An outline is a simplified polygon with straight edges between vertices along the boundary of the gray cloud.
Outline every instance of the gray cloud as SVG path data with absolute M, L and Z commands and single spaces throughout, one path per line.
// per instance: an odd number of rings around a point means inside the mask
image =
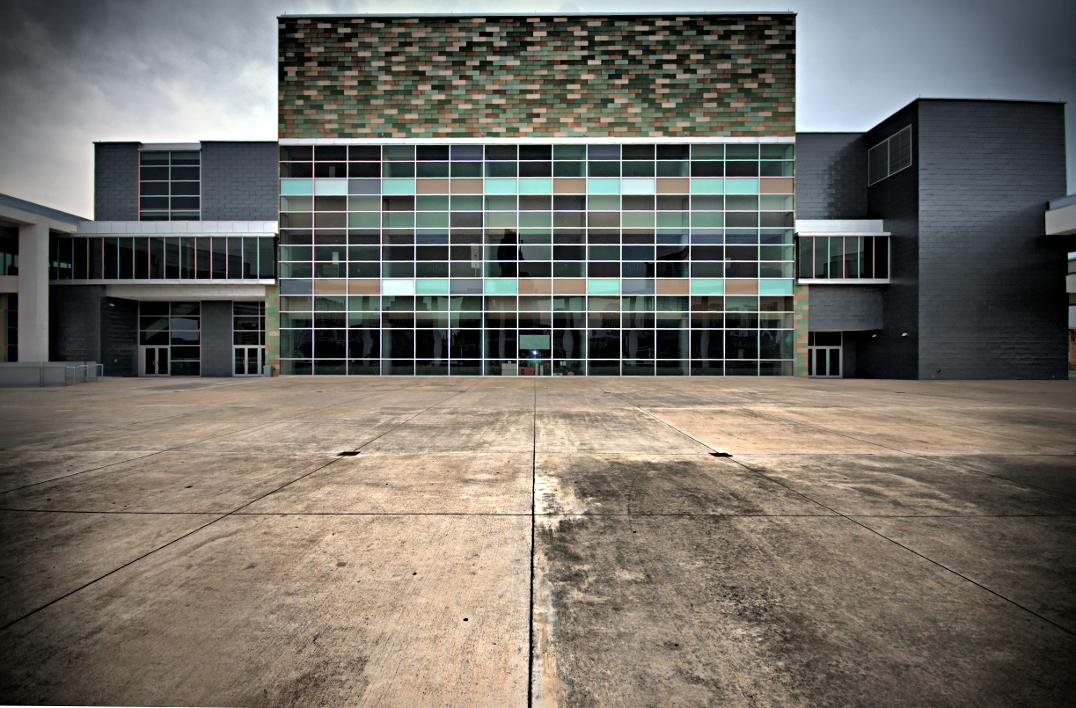
M 86 216 L 92 216 L 92 142 L 109 140 L 194 141 L 201 139 L 273 139 L 276 134 L 276 16 L 284 13 L 435 12 L 649 12 L 660 8 L 635 0 L 615 2 L 391 2 L 208 0 L 161 1 L 103 0 L 97 2 L 0 0 L 0 25 L 7 29 L 0 51 L 0 191 Z M 1070 40 L 1076 25 L 1076 3 L 1066 0 L 951 2 L 924 0 L 849 2 L 810 0 L 789 8 L 798 12 L 798 122 L 801 130 L 865 130 L 916 97 L 984 97 L 1076 101 L 1076 44 Z M 660 11 L 753 11 L 783 9 L 768 1 L 679 2 Z M 1069 184 L 1076 185 L 1076 111 L 1067 107 Z

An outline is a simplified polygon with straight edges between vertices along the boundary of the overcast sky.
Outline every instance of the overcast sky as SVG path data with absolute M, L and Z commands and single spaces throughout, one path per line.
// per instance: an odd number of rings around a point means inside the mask
M 1068 189 L 1076 192 L 1076 8 L 1074 0 L 902 0 L 786 0 L 781 4 L 751 0 L 591 1 L 519 0 L 457 2 L 433 0 L 388 2 L 285 0 L 0 0 L 0 25 L 5 31 L 0 47 L 0 192 L 86 217 L 93 217 L 93 142 L 98 141 L 191 142 L 202 140 L 276 140 L 276 16 L 285 13 L 487 13 L 757 11 L 797 11 L 797 129 L 801 131 L 864 131 L 917 97 L 998 98 L 1066 101 Z

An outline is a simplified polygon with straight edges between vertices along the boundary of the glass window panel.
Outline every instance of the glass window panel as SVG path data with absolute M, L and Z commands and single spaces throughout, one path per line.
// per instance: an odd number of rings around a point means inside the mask
M 830 256 L 829 261 L 829 273 L 828 277 L 838 279 L 845 278 L 844 259 L 844 237 L 831 237 L 828 239 Z
M 653 162 L 624 162 L 622 168 L 624 177 L 655 177 L 655 167 Z
M 586 167 L 587 163 L 583 162 L 555 162 L 553 165 L 553 177 L 586 177 Z
M 726 160 L 747 159 L 759 159 L 759 146 L 756 144 L 729 144 L 725 146 L 726 148 Z
M 588 162 L 587 167 L 588 177 L 620 177 L 620 162 L 606 161 L 604 162 Z
M 482 162 L 453 162 L 451 165 L 451 177 L 456 178 L 482 177 Z
M 549 162 L 521 162 L 519 165 L 519 177 L 549 177 L 553 176 L 553 165 Z
M 232 237 L 226 238 L 227 244 L 227 279 L 239 279 L 243 277 L 242 272 L 243 261 L 242 246 L 242 238 Z

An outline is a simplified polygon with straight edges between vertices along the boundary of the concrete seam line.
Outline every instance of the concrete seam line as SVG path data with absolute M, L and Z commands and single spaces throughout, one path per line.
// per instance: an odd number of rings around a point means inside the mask
M 1000 475 L 975 469 L 952 461 L 942 459 L 938 459 L 933 456 L 921 455 L 916 455 L 925 459 L 934 460 L 942 464 L 954 467 L 971 473 L 978 474 L 1005 481 L 1032 489 L 1047 492 L 1053 495 L 1069 499 L 1074 498 L 1073 495 L 1057 491 Z M 981 456 L 998 456 L 994 453 L 982 453 Z M 1042 455 L 1045 456 L 1063 456 L 1061 455 Z
M 737 460 L 733 461 L 749 471 L 779 485 L 789 491 L 830 510 L 836 517 L 840 517 L 906 551 L 936 566 L 1014 606 L 1061 630 L 1069 635 L 1076 636 L 1076 632 L 1063 626 L 961 573 L 893 539 L 850 516 L 835 510 L 822 503 L 817 501 L 777 480 Z M 964 518 L 980 518 L 978 517 L 960 517 Z
M 0 495 L 22 490 L 39 485 L 71 478 L 85 473 L 98 471 L 115 465 L 142 460 L 160 454 L 165 450 L 153 451 L 139 457 L 118 461 L 97 467 L 49 479 L 2 491 Z
M 535 573 L 536 555 L 536 487 L 537 423 L 537 380 L 535 380 L 533 392 L 532 429 L 532 453 L 531 506 L 530 520 L 531 524 L 530 547 L 530 574 L 528 611 L 528 661 L 527 684 L 527 708 L 533 707 L 534 695 L 533 697 L 535 661 L 535 641 L 534 614 L 536 571 Z
M 298 479 L 290 481 L 276 490 L 271 491 L 262 496 L 247 503 L 235 510 L 225 513 L 195 529 L 190 531 L 115 568 L 56 598 L 12 621 L 0 628 L 0 632 L 44 609 L 118 572 L 123 569 L 208 527 L 234 514 L 239 510 L 299 480 Z M 299 478 L 302 479 L 336 462 L 340 458 L 333 458 L 325 464 L 312 470 Z
M 751 411 L 758 415 L 772 418 L 784 422 L 800 425 L 880 447 L 884 449 L 892 450 L 902 455 L 920 459 L 934 461 L 973 473 L 1007 481 L 1054 494 L 1059 494 L 1051 490 L 1004 477 L 961 465 L 955 462 L 943 458 L 956 455 L 973 454 L 977 456 L 991 456 L 1004 453 L 922 453 L 909 452 L 878 443 L 864 440 L 848 434 L 819 425 L 789 419 L 770 412 Z M 1041 456 L 1046 456 L 1069 457 L 1066 453 L 1050 453 Z M 1024 453 L 1025 456 L 1040 456 L 1034 453 Z M 993 436 L 1003 440 L 1011 439 L 1003 436 Z M 953 426 L 958 429 L 965 430 L 960 426 Z M 1060 494 L 1066 497 L 1071 495 Z M 851 455 L 856 453 L 844 453 Z M 868 455 L 873 453 L 862 453 Z

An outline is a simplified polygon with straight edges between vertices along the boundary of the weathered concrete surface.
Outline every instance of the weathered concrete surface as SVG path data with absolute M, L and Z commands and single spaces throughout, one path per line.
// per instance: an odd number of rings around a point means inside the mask
M 426 516 L 311 517 L 286 515 L 229 517 L 7 628 L 0 650 L 5 702 L 27 703 L 137 705 L 409 705 L 526 705 L 528 583 L 530 522 L 526 517 Z
M 346 705 L 773 706 L 1072 706 L 1076 676 L 1076 382 L 932 382 L 559 378 L 115 380 L 65 389 L 0 390 L 0 703 L 147 705 Z

